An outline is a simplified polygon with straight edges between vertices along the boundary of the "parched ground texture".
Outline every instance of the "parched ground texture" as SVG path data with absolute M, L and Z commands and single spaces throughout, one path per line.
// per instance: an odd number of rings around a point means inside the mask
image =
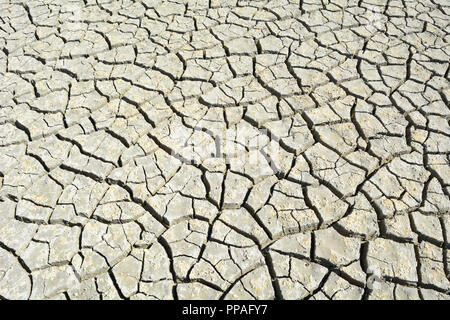
M 449 299 L 450 177 L 449 75 L 450 3 L 446 0 L 274 0 L 270 1 L 212 0 L 138 0 L 30 1 L 0 0 L 0 299 Z

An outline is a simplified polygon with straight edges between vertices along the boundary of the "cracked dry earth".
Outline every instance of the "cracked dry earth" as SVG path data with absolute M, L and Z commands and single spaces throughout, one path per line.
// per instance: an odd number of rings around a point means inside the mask
M 450 176 L 449 77 L 450 3 L 446 0 L 321 0 L 243 1 L 239 0 L 107 1 L 30 1 L 0 0 L 0 298 L 7 299 L 449 299 Z

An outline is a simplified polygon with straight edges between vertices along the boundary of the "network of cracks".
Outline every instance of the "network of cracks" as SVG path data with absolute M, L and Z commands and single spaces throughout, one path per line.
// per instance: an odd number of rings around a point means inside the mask
M 0 298 L 9 299 L 449 299 L 450 175 L 449 77 L 450 7 L 448 0 L 208 0 L 32 0 L 28 1 L 0 0 Z

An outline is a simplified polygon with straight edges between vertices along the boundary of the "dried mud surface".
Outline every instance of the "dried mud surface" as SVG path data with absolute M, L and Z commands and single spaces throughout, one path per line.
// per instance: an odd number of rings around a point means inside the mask
M 41 1 L 0 1 L 0 298 L 7 299 L 449 299 L 450 175 L 449 77 L 450 3 L 446 0 L 321 0 L 243 1 L 239 0 Z

